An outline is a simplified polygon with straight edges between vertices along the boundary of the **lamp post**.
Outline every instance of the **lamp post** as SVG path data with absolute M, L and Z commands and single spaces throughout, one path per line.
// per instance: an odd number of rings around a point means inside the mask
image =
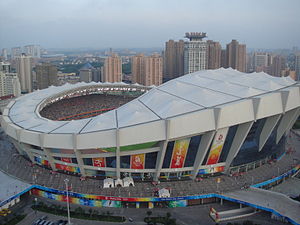
M 69 200 L 68 185 L 69 180 L 67 178 L 65 179 L 64 180 L 66 186 L 67 200 L 67 206 L 68 220 L 68 225 L 71 225 L 70 218 L 70 213 Z

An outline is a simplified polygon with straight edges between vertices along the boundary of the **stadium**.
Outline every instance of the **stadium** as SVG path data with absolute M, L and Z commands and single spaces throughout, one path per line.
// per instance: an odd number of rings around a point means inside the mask
M 235 168 L 264 159 L 277 158 L 285 152 L 285 134 L 293 125 L 299 115 L 300 99 L 298 83 L 287 77 L 273 77 L 263 73 L 245 74 L 232 69 L 222 69 L 201 71 L 176 78 L 157 87 L 147 87 L 136 84 L 131 85 L 123 83 L 88 83 L 69 84 L 37 91 L 20 97 L 10 102 L 3 112 L 1 125 L 18 151 L 33 163 L 60 172 L 77 174 L 84 177 L 107 178 L 123 178 L 129 176 L 136 180 L 147 181 L 193 179 L 212 174 L 233 173 Z

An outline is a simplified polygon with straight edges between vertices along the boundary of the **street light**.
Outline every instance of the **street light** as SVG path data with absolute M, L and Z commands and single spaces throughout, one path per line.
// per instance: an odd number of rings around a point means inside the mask
M 69 200 L 68 185 L 69 180 L 67 178 L 65 179 L 64 180 L 66 186 L 67 200 L 67 205 L 68 219 L 68 225 L 71 225 L 70 219 L 70 215 Z

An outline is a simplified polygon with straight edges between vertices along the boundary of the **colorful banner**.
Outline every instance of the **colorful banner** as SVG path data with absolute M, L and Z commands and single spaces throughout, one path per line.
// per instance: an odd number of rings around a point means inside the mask
M 222 172 L 224 171 L 224 166 L 219 166 L 215 167 L 203 169 L 200 169 L 198 173 L 199 174 L 208 174 Z
M 49 161 L 47 160 L 45 160 L 41 158 L 34 156 L 34 161 L 40 165 L 44 165 L 45 166 L 50 167 Z
M 171 168 L 182 168 L 184 165 L 184 163 L 187 152 L 189 146 L 190 138 L 185 138 L 187 139 L 176 140 L 174 144 L 171 163 Z
M 215 135 L 210 151 L 206 164 L 207 165 L 217 164 L 219 160 L 221 153 L 229 128 L 227 127 L 228 128 L 223 128 L 218 130 Z
M 145 168 L 144 163 L 145 165 L 145 154 L 138 154 L 134 155 L 131 155 L 131 164 L 130 162 L 131 169 L 143 169 Z
M 121 206 L 121 202 L 119 201 L 106 200 L 102 200 L 102 206 L 105 207 L 113 207 L 120 208 Z
M 55 164 L 55 168 L 59 170 L 67 171 L 75 173 L 80 173 L 80 169 L 77 167 L 69 166 L 56 163 Z
M 98 158 L 94 158 L 92 159 L 93 163 L 93 166 L 98 167 L 106 167 L 105 160 L 105 158 L 104 157 L 100 157 Z
M 187 205 L 187 200 L 179 200 L 177 201 L 169 201 L 169 205 L 168 206 L 169 208 L 182 207 L 186 207 Z
M 63 157 L 61 157 L 61 161 L 69 163 L 73 163 L 72 162 L 71 158 Z

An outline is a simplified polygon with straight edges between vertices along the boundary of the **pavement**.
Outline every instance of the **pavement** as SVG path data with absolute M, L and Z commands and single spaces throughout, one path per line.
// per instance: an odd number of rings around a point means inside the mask
M 68 177 L 73 192 L 81 193 L 120 197 L 154 197 L 154 190 L 158 188 L 170 188 L 171 192 L 171 197 L 178 196 L 197 195 L 222 192 L 224 193 L 244 188 L 256 183 L 259 183 L 284 173 L 291 169 L 295 163 L 300 161 L 299 153 L 300 151 L 283 156 L 280 160 L 275 163 L 269 164 L 265 164 L 259 167 L 249 171 L 238 177 L 233 177 L 226 175 L 217 176 L 221 179 L 221 183 L 217 184 L 217 177 L 212 177 L 206 178 L 199 182 L 188 180 L 159 182 L 161 183 L 154 187 L 150 182 L 135 182 L 135 187 L 117 188 L 103 189 L 103 180 L 89 179 L 84 181 L 80 181 L 79 177 L 61 173 L 51 174 L 49 170 L 36 165 L 32 166 L 32 164 L 22 156 L 18 154 L 3 132 L 0 136 L 0 170 L 26 183 L 39 185 L 60 190 L 65 190 L 64 179 Z M 297 142 L 297 146 L 300 146 L 300 141 L 295 136 L 295 134 L 291 134 L 291 138 L 288 142 L 292 143 L 294 138 Z
M 278 185 L 270 189 L 271 191 L 281 193 L 293 198 L 300 196 L 300 179 L 295 177 L 293 177 Z
M 150 210 L 142 208 L 138 209 L 132 208 L 97 208 L 99 214 L 104 213 L 108 211 L 114 215 L 118 215 L 125 216 L 127 219 L 124 223 L 117 223 L 97 221 L 82 220 L 70 218 L 73 225 L 92 225 L 96 224 L 103 225 L 145 225 L 144 219 L 147 215 L 147 211 L 151 211 L 151 216 L 165 216 L 168 211 L 171 215 L 171 218 L 175 218 L 178 225 L 215 225 L 216 223 L 210 218 L 209 213 L 210 207 L 214 207 L 217 211 L 221 211 L 233 209 L 237 209 L 239 207 L 237 204 L 230 202 L 225 202 L 224 200 L 224 204 L 214 203 L 203 205 L 199 205 L 190 207 L 178 208 L 155 208 Z M 17 225 L 30 225 L 39 218 L 46 215 L 49 221 L 56 221 L 61 219 L 66 220 L 68 219 L 66 217 L 58 216 L 37 211 L 37 213 L 31 209 L 29 205 L 27 205 L 25 211 L 29 215 Z M 286 224 L 279 221 L 270 220 L 270 214 L 266 212 L 260 212 L 255 215 L 245 218 L 232 221 L 241 223 L 246 220 L 251 220 L 257 224 L 272 225 L 281 225 Z M 42 198 L 43 202 L 51 204 L 51 202 L 65 206 L 66 204 L 55 201 Z M 79 206 L 77 205 L 71 205 L 71 209 Z M 219 225 L 225 225 L 229 222 L 225 222 L 223 223 L 219 223 Z M 91 207 L 82 207 L 87 211 Z M 129 222 L 128 218 L 132 218 L 134 222 Z
M 235 177 L 223 175 L 217 177 L 222 179 L 220 184 L 217 184 L 216 177 L 212 177 L 206 178 L 199 182 L 188 180 L 162 182 L 154 187 L 150 182 L 135 183 L 135 187 L 106 189 L 102 188 L 102 181 L 91 179 L 84 181 L 80 181 L 79 177 L 62 173 L 52 174 L 46 169 L 36 165 L 32 166 L 30 162 L 18 154 L 10 142 L 6 135 L 0 132 L 0 170 L 11 177 L 28 184 L 36 184 L 60 190 L 65 190 L 63 179 L 68 178 L 72 187 L 73 192 L 111 196 L 129 197 L 153 197 L 153 188 L 171 188 L 171 197 L 176 196 L 198 195 L 212 193 L 218 193 L 238 198 L 243 198 L 250 202 L 262 200 L 269 201 L 264 195 L 258 195 L 251 190 L 247 189 L 245 193 L 244 187 L 248 187 L 252 184 L 259 183 L 289 171 L 297 163 L 299 163 L 300 148 L 300 135 L 292 132 L 288 136 L 287 147 L 293 146 L 296 151 L 285 155 L 276 163 L 266 164 L 245 173 L 241 176 Z M 216 224 L 209 222 L 207 209 L 208 205 L 195 206 L 183 208 L 165 209 L 158 208 L 152 209 L 153 215 L 167 212 L 168 209 L 181 224 Z M 131 217 L 137 222 L 133 223 L 128 222 L 128 224 L 143 224 L 144 213 L 150 209 L 127 209 L 123 208 L 119 213 Z M 29 220 L 35 216 L 28 210 L 29 215 L 22 224 L 32 224 Z M 76 224 L 96 224 L 95 221 L 76 221 Z M 9 188 L 1 183 L 4 192 L 7 192 Z M 288 210 L 282 213 L 288 214 Z M 105 208 L 103 210 L 114 210 Z M 275 199 L 273 204 L 276 205 Z M 253 218 L 257 218 L 256 214 Z M 271 224 L 275 224 L 273 220 Z M 110 224 L 106 222 L 102 224 Z M 289 206 L 294 208 L 294 205 Z M 52 217 L 59 218 L 57 216 Z

